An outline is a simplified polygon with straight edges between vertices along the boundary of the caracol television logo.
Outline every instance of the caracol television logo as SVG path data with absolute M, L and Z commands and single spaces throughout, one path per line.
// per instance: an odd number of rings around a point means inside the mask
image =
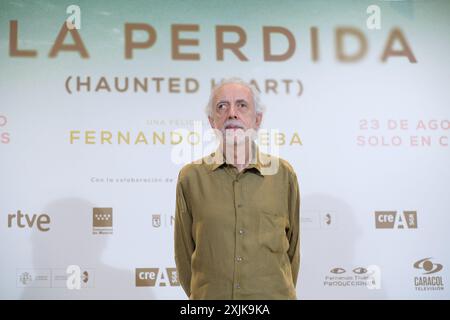
M 335 287 L 339 288 L 348 287 L 365 287 L 369 289 L 381 289 L 381 269 L 376 265 L 369 265 L 371 266 L 364 267 L 360 266 L 352 268 L 348 270 L 342 267 L 335 267 L 329 270 L 329 273 L 325 277 L 323 284 L 326 287 Z
M 401 211 L 403 212 L 395 211 L 375 211 L 375 225 L 376 229 L 417 229 L 418 227 L 417 215 L 417 211 Z
M 416 291 L 437 291 L 444 290 L 444 286 L 443 279 L 441 273 L 443 266 L 443 264 L 432 262 L 430 257 L 416 261 L 413 265 L 413 267 L 421 271 L 421 276 L 414 276 L 414 284 Z
M 112 234 L 113 232 L 113 212 L 112 208 L 93 208 L 93 234 L 97 235 L 98 234 Z
M 178 286 L 180 285 L 177 273 L 176 268 L 136 268 L 135 273 L 135 283 L 136 287 L 153 287 L 157 286 L 161 287 Z

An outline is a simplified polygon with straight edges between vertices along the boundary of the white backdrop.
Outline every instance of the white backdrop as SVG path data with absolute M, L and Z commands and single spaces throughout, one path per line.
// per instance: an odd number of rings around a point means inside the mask
M 212 81 L 235 75 L 258 85 L 267 108 L 262 128 L 278 130 L 280 135 L 269 134 L 272 148 L 293 165 L 299 178 L 301 197 L 301 266 L 297 289 L 299 299 L 449 299 L 450 155 L 449 60 L 449 1 L 406 1 L 393 3 L 384 1 L 286 1 L 283 5 L 270 1 L 221 2 L 201 1 L 143 2 L 112 4 L 106 1 L 72 1 L 80 7 L 81 25 L 77 31 L 90 57 L 84 59 L 79 51 L 59 51 L 56 57 L 48 57 L 66 17 L 66 6 L 57 1 L 26 2 L 17 0 L 0 4 L 0 299 L 68 298 L 185 299 L 185 295 L 177 281 L 173 251 L 173 222 L 176 178 L 183 163 L 175 163 L 171 156 L 175 147 L 189 146 L 189 133 L 196 132 L 202 137 L 208 125 L 204 111 Z M 133 58 L 125 59 L 125 24 L 142 23 L 152 27 L 156 36 L 150 48 L 133 50 Z M 217 56 L 217 26 L 237 26 L 242 32 L 226 32 L 224 43 L 246 38 L 240 50 L 247 60 L 226 49 L 222 60 Z M 290 31 L 295 44 L 278 32 L 271 35 L 270 52 L 280 56 L 292 46 L 292 55 L 282 61 L 268 61 L 264 56 L 263 27 L 278 26 Z M 191 31 L 181 31 L 178 37 L 195 41 L 178 43 L 180 52 L 199 54 L 197 61 L 172 56 L 176 42 L 171 31 L 178 24 L 194 25 Z M 353 28 L 344 36 L 343 49 L 345 56 L 355 55 L 365 40 L 368 50 L 357 60 L 349 63 L 338 57 L 337 33 L 344 28 Z M 18 21 L 18 50 L 35 50 L 35 57 L 19 57 L 12 51 L 11 21 Z M 66 285 L 68 265 L 79 265 L 81 289 L 69 290 Z M 417 62 L 413 62 L 405 55 L 380 58 L 388 46 L 396 53 L 406 48 L 394 31 L 397 27 Z M 366 21 L 374 15 L 366 11 L 371 4 L 380 8 L 380 29 L 370 29 Z M 145 42 L 153 37 L 149 28 L 132 33 L 134 42 Z M 133 89 L 134 80 L 149 82 L 147 91 Z M 114 86 L 116 76 L 120 90 L 128 77 L 129 88 L 122 93 Z M 63 42 L 69 44 L 75 41 L 69 32 Z M 317 28 L 318 39 L 311 37 L 311 28 Z M 214 146 L 206 142 L 204 155 Z M 195 121 L 202 121 L 202 128 L 194 128 Z M 311 53 L 316 45 L 317 60 Z

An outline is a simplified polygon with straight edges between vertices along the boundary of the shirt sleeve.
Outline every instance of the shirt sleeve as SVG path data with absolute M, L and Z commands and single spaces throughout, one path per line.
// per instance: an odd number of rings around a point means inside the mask
M 289 212 L 290 228 L 287 234 L 287 237 L 289 241 L 289 245 L 288 254 L 290 261 L 293 281 L 295 287 L 297 283 L 297 279 L 299 271 L 300 259 L 300 222 L 299 218 L 300 214 L 300 198 L 299 187 L 297 177 L 295 173 L 292 173 L 290 180 L 289 187 L 289 194 L 288 198 Z
M 174 231 L 175 259 L 179 282 L 188 297 L 190 297 L 191 291 L 191 258 L 194 251 L 195 245 L 192 234 L 192 216 L 188 209 L 180 177 L 178 177 L 176 192 L 176 203 L 175 222 Z

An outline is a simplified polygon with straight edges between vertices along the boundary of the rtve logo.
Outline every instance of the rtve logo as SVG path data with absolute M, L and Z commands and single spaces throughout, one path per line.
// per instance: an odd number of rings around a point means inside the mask
M 417 221 L 417 211 L 405 211 L 401 212 L 393 211 L 375 211 L 375 223 L 376 229 L 417 229 L 418 226 Z
M 135 273 L 135 277 L 136 287 L 143 287 L 166 286 L 179 286 L 180 284 L 178 280 L 177 271 L 176 273 L 176 268 L 136 268 Z
M 8 228 L 13 228 L 15 224 L 18 228 L 25 228 L 27 227 L 31 229 L 35 227 L 42 232 L 46 232 L 50 230 L 49 224 L 51 223 L 49 215 L 45 214 L 38 215 L 36 214 L 31 215 L 27 214 L 22 214 L 21 210 L 17 210 L 17 214 L 8 214 Z

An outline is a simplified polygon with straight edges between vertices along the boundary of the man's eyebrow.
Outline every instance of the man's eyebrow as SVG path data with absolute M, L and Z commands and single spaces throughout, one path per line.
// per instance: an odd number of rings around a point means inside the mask
M 225 103 L 229 104 L 229 101 L 227 100 L 219 100 L 216 104 L 216 105 L 220 103 Z
M 235 101 L 239 103 L 242 102 L 248 103 L 248 101 L 244 99 L 239 99 Z

